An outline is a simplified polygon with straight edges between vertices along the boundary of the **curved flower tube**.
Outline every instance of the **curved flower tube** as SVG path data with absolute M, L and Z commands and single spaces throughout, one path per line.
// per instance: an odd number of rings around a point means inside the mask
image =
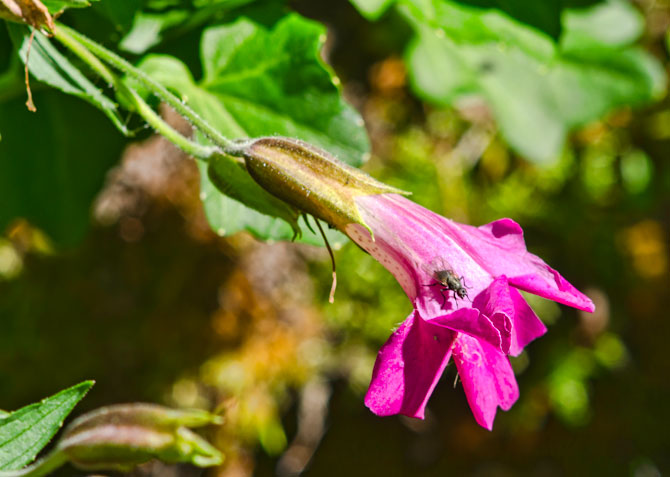
M 545 333 L 546 328 L 520 294 L 522 290 L 589 312 L 594 310 L 594 303 L 538 257 L 527 251 L 521 227 L 510 219 L 502 219 L 480 227 L 458 224 L 418 205 L 398 194 L 361 195 L 354 199 L 366 227 L 356 224 L 349 224 L 345 230 L 349 237 L 376 259 L 396 277 L 413 304 L 414 311 L 391 336 L 379 352 L 365 401 L 366 405 L 377 415 L 402 414 L 423 419 L 426 404 L 449 359 L 453 356 L 470 406 L 478 423 L 490 431 L 498 406 L 507 411 L 518 398 L 518 388 L 507 354 L 518 355 L 529 342 Z M 438 273 L 447 270 L 456 277 L 468 293 L 462 297 L 452 287 L 440 282 Z
M 521 227 L 511 219 L 502 219 L 480 227 L 459 224 L 438 215 L 404 198 L 400 191 L 375 180 L 363 172 L 347 165 L 325 151 L 294 138 L 266 137 L 239 142 L 226 153 L 243 156 L 248 171 L 257 183 L 279 199 L 343 231 L 394 275 L 412 302 L 415 309 L 380 350 L 365 403 L 377 415 L 401 414 L 422 419 L 426 404 L 449 359 L 453 355 L 468 401 L 478 423 L 491 430 L 497 407 L 508 410 L 518 398 L 518 388 L 507 355 L 518 355 L 529 342 L 545 333 L 546 329 L 518 291 L 523 290 L 586 311 L 594 311 L 593 303 L 538 257 L 527 251 Z

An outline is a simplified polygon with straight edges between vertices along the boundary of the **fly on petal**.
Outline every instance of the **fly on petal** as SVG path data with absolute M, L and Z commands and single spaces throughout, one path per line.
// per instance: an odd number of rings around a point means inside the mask
M 355 201 L 365 225 L 349 224 L 344 231 L 394 275 L 413 304 L 414 312 L 389 339 L 378 355 L 365 404 L 378 415 L 402 414 L 414 417 L 423 417 L 425 406 L 450 357 L 454 358 L 470 406 L 477 422 L 491 430 L 497 407 L 508 410 L 518 398 L 518 387 L 506 354 L 518 355 L 528 343 L 546 332 L 546 328 L 518 291 L 523 290 L 586 311 L 594 311 L 593 303 L 540 258 L 527 251 L 521 227 L 511 219 L 502 219 L 480 227 L 456 223 L 420 206 L 396 193 L 357 196 Z

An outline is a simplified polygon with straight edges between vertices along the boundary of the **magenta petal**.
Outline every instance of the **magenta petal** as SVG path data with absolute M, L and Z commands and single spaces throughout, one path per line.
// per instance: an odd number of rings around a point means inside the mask
M 519 392 L 513 371 L 507 357 L 488 344 L 477 340 L 461 333 L 454 342 L 453 355 L 470 407 L 477 423 L 491 431 L 498 406 L 505 410 L 509 410 L 518 398 Z
M 375 414 L 383 416 L 401 414 L 412 417 L 423 418 L 426 404 L 449 359 L 451 346 L 456 334 L 450 330 L 441 326 L 434 325 L 422 319 L 415 310 L 391 336 L 378 353 L 370 385 L 365 398 L 365 404 Z
M 528 343 L 546 332 L 546 328 L 523 298 L 519 291 L 508 285 L 506 276 L 501 276 L 494 280 L 488 289 L 475 298 L 473 305 L 485 314 L 490 317 L 491 321 L 500 331 L 503 342 L 502 350 L 517 357 Z
M 489 318 L 478 310 L 473 308 L 462 308 L 451 313 L 428 320 L 428 322 L 434 325 L 441 325 L 455 331 L 464 333 L 477 339 L 482 340 L 490 344 L 501 352 L 505 353 L 509 352 L 511 323 L 508 322 L 507 329 L 502 332 Z
M 520 225 L 513 220 L 508 218 L 503 218 L 478 227 L 478 230 L 485 231 L 495 238 L 499 246 L 504 246 L 510 252 L 520 254 L 527 253 L 525 242 L 523 236 L 523 230 Z M 466 226 L 471 228 L 471 226 Z
M 498 329 L 501 337 L 501 351 L 507 354 L 510 348 L 513 330 L 514 304 L 509 292 L 509 287 L 506 277 L 502 276 L 492 281 L 490 286 L 476 297 L 473 303 L 474 307 L 482 311 L 482 313 L 489 317 L 494 326 Z
M 518 289 L 587 311 L 594 311 L 593 303 L 538 257 L 527 251 L 521 227 L 511 219 L 502 219 L 480 227 L 460 224 L 440 216 L 397 194 L 375 194 L 356 197 L 355 201 L 365 225 L 351 223 L 344 228 L 350 238 L 375 258 L 394 275 L 414 305 L 415 311 L 390 338 L 379 353 L 365 403 L 377 415 L 403 414 L 414 417 L 423 417 L 426 403 L 453 352 L 469 403 L 477 420 L 483 426 L 491 430 L 497 407 L 508 409 L 518 399 L 518 388 L 506 353 L 518 355 L 529 342 L 546 332 L 546 328 L 525 301 Z
M 503 275 L 508 277 L 509 284 L 546 298 L 587 311 L 594 311 L 593 303 L 538 257 L 527 251 L 521 227 L 511 219 L 503 219 L 478 227 L 457 223 L 436 214 L 396 194 L 380 194 L 356 197 L 356 201 L 365 222 L 373 230 L 375 242 L 361 226 L 354 226 L 346 231 L 352 239 L 378 259 L 395 275 L 424 318 L 428 319 L 440 315 L 445 307 L 442 292 L 436 287 L 426 287 L 434 281 L 432 277 L 437 261 L 445 265 L 467 281 L 470 293 L 475 296 L 487 288 L 492 280 Z M 447 301 L 450 308 L 456 307 L 456 301 L 453 297 Z
M 593 302 L 585 295 L 580 292 L 566 280 L 556 271 L 543 262 L 538 264 L 538 268 L 544 267 L 545 273 L 540 274 L 536 273 L 518 276 L 509 278 L 509 283 L 518 288 L 551 300 L 574 307 L 581 310 L 589 312 L 593 312 L 595 309 Z M 539 261 L 541 262 L 540 258 L 534 257 Z
M 513 327 L 512 340 L 510 346 L 509 353 L 514 356 L 518 356 L 527 344 L 546 333 L 547 329 L 543 322 L 537 316 L 529 305 L 519 291 L 512 287 L 509 288 L 510 295 L 514 303 Z
M 586 311 L 592 312 L 594 308 L 592 301 L 574 287 L 557 272 L 534 254 L 527 252 L 521 227 L 511 219 L 502 219 L 477 228 L 465 225 L 459 225 L 463 232 L 470 232 L 470 244 L 475 248 L 480 256 L 489 258 L 484 267 L 494 276 L 506 275 L 510 284 L 531 293 Z

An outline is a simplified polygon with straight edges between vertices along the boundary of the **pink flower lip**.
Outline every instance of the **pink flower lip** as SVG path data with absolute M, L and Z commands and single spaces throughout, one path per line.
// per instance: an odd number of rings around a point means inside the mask
M 365 227 L 357 224 L 349 224 L 345 230 L 352 240 L 369 253 L 394 275 L 414 305 L 414 311 L 392 335 L 379 352 L 365 403 L 377 415 L 401 414 L 422 419 L 426 404 L 449 359 L 453 356 L 470 406 L 477 422 L 491 430 L 497 407 L 508 410 L 518 398 L 519 392 L 507 354 L 518 355 L 528 343 L 546 332 L 546 328 L 526 302 L 519 289 L 586 311 L 594 311 L 593 302 L 538 257 L 527 251 L 521 227 L 511 219 L 501 219 L 480 227 L 459 224 L 436 214 L 396 194 L 357 196 L 356 202 L 365 223 L 373 233 L 373 238 Z M 438 273 L 445 271 L 460 281 L 444 285 Z M 461 283 L 467 295 L 458 292 Z

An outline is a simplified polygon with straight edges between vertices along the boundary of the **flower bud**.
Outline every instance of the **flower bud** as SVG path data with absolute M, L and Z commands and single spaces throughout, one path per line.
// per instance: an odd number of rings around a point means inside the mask
M 126 404 L 105 407 L 82 416 L 74 421 L 65 431 L 57 446 L 57 450 L 66 456 L 75 466 L 89 470 L 104 469 L 126 471 L 137 465 L 156 458 L 169 463 L 189 462 L 198 466 L 209 466 L 221 464 L 223 458 L 219 451 L 205 440 L 187 428 L 197 427 L 213 423 L 220 423 L 221 418 L 200 410 L 175 410 L 156 405 L 146 404 Z
M 389 193 L 405 193 L 374 179 L 362 171 L 340 161 L 330 154 L 314 146 L 299 140 L 282 137 L 264 137 L 239 144 L 239 152 L 244 158 L 249 173 L 261 186 L 275 196 L 302 211 L 324 221 L 341 230 L 351 223 L 356 223 L 366 226 L 354 201 L 356 196 Z

